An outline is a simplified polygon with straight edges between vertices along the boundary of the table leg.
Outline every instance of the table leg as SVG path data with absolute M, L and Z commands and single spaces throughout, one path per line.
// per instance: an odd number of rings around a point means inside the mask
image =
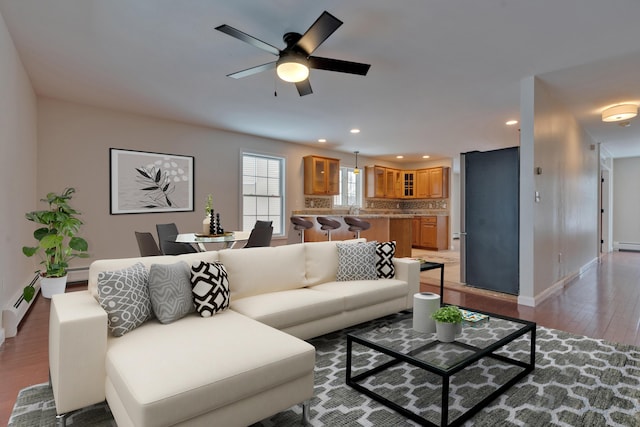
M 444 306 L 444 263 L 440 268 L 440 306 Z

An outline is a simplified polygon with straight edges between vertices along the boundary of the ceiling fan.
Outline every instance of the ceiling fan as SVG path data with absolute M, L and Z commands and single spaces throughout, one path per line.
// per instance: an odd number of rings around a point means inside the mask
M 283 80 L 295 83 L 297 89 L 300 96 L 307 95 L 313 93 L 308 78 L 310 68 L 361 75 L 366 76 L 371 64 L 366 64 L 335 59 L 319 57 L 310 55 L 344 23 L 325 10 L 303 35 L 292 32 L 285 33 L 283 37 L 286 47 L 282 50 L 275 47 L 228 25 L 220 25 L 215 29 L 279 57 L 278 60 L 226 75 L 236 79 L 245 77 L 275 68 L 278 76 Z

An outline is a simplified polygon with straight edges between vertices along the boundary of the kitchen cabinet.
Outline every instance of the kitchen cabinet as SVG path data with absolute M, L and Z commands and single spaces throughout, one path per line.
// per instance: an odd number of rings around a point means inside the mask
M 340 163 L 339 159 L 330 158 L 318 156 L 304 156 L 304 194 L 309 195 L 338 195 L 340 189 L 339 183 Z
M 380 166 L 367 166 L 365 169 L 365 178 L 366 182 L 365 187 L 366 188 L 365 197 L 382 198 L 388 198 L 397 199 L 402 198 L 404 184 L 402 170 Z
M 389 216 L 374 216 L 358 215 L 358 217 L 370 223 L 370 229 L 360 232 L 360 236 L 368 241 L 376 241 L 380 242 L 391 241 L 396 241 L 396 250 L 395 257 L 410 257 L 412 244 L 411 240 L 412 226 L 412 222 L 413 218 L 406 216 L 399 217 L 391 215 Z M 338 221 L 341 225 L 338 229 L 332 231 L 331 236 L 333 241 L 347 240 L 355 238 L 355 233 L 348 230 L 348 226 L 345 222 L 343 216 L 331 216 L 331 218 Z M 310 242 L 327 241 L 327 232 L 321 229 L 320 225 L 315 218 L 312 222 L 313 227 L 305 231 L 304 236 L 305 242 Z M 307 220 L 314 215 L 303 215 Z
M 416 198 L 416 171 L 408 170 L 404 170 L 406 171 L 402 171 L 402 184 L 403 182 L 402 197 L 405 198 Z
M 384 198 L 386 191 L 386 168 L 379 166 L 365 166 L 365 197 L 378 198 Z
M 449 193 L 449 167 L 436 167 L 434 168 L 421 169 L 416 171 L 416 198 L 427 198 L 438 199 L 447 198 Z
M 414 217 L 412 220 L 412 247 L 419 247 L 420 245 L 420 225 L 421 221 L 419 217 Z
M 448 241 L 449 237 L 448 222 L 448 216 L 423 216 L 414 218 L 413 227 L 419 227 L 418 236 L 413 237 L 412 242 L 413 245 L 421 248 L 439 250 L 445 250 L 449 248 Z
M 385 193 L 385 198 L 400 198 L 402 193 L 401 172 L 400 170 L 391 168 L 386 168 L 386 172 L 385 185 L 386 186 Z
M 447 198 L 449 194 L 449 167 L 439 167 L 414 170 L 402 170 L 380 166 L 366 166 L 365 173 L 366 186 L 365 197 L 372 198 L 381 198 L 404 199 L 408 198 L 437 199 Z

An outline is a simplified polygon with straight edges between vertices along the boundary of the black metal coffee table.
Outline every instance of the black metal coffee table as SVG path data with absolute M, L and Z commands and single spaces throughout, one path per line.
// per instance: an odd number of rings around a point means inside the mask
M 459 426 L 514 384 L 531 372 L 535 366 L 536 323 L 488 313 L 490 320 L 479 325 L 465 325 L 453 343 L 441 343 L 436 338 L 436 334 L 418 332 L 412 329 L 412 311 L 406 311 L 387 323 L 347 334 L 346 384 L 422 425 L 433 426 Z M 439 424 L 433 422 L 438 420 L 437 402 L 438 392 L 432 393 L 425 400 L 424 412 L 412 411 L 396 401 L 407 390 L 392 391 L 398 377 L 393 371 L 399 364 L 415 370 L 416 378 L 429 377 L 431 388 L 441 378 L 441 390 L 439 410 Z M 498 373 L 501 380 L 485 394 L 474 397 L 470 407 L 454 408 L 451 418 L 455 418 L 450 422 L 450 400 L 459 402 L 461 398 L 455 395 L 457 390 L 462 390 L 460 383 L 474 375 L 479 369 L 479 364 L 491 365 L 494 373 Z M 482 374 L 473 381 L 479 382 L 482 391 L 493 384 L 485 384 Z M 424 386 L 418 380 L 412 387 Z

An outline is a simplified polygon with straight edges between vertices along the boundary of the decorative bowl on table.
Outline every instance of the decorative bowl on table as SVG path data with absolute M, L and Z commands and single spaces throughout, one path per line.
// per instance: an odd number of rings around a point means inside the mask
M 216 234 L 211 234 L 195 233 L 195 236 L 198 237 L 222 237 L 233 236 L 234 233 L 232 232 L 224 232 L 226 233 Z

